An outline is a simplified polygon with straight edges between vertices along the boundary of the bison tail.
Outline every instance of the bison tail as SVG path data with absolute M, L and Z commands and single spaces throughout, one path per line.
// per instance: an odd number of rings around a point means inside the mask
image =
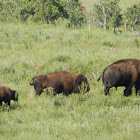
M 96 80 L 99 81 L 102 76 L 102 75 Z
M 97 80 L 98 82 L 100 79 L 104 74 L 104 72 L 105 72 L 107 68 L 105 68 L 100 76 Z
M 34 80 L 33 79 L 35 78 L 33 78 L 30 83 L 31 86 L 34 85 Z

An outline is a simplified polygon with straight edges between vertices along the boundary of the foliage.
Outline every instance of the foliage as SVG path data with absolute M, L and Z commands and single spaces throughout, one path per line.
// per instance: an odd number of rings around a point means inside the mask
M 95 5 L 95 19 L 99 25 L 100 25 L 105 29 L 114 28 L 115 30 L 115 28 L 120 26 L 121 24 L 122 19 L 121 10 L 119 6 L 119 0 L 102 0 L 104 1 L 99 1 L 99 4 L 95 4 L 94 7 Z
M 123 3 L 118 0 L 97 0 L 91 3 L 95 3 L 94 4 L 94 10 L 93 12 L 90 8 L 90 12 L 88 12 L 89 7 L 92 7 L 92 4 L 89 6 L 83 5 L 84 8 L 81 8 L 80 5 L 81 1 L 75 0 L 19 0 L 0 0 L 0 21 L 3 22 L 25 22 L 32 21 L 37 22 L 54 23 L 52 24 L 57 23 L 57 20 L 60 21 L 67 23 L 65 25 L 69 27 L 80 27 L 85 24 L 86 26 L 86 22 L 91 25 L 91 21 L 99 27 L 106 29 L 110 29 L 114 31 L 115 33 L 119 33 L 123 31 L 124 30 L 139 30 L 140 26 L 139 27 L 140 23 L 139 18 L 140 17 L 139 10 L 140 4 L 136 1 L 138 0 L 133 1 L 134 5 L 130 6 L 128 6 L 133 4 L 129 2 L 128 2 L 126 8 L 122 7 Z M 88 1 L 90 0 L 86 0 L 86 2 Z M 124 3 L 126 4 L 126 0 Z M 88 18 L 88 23 L 87 21 Z
M 34 21 L 43 21 L 47 23 L 52 22 L 58 18 L 58 17 L 63 16 L 64 10 L 64 3 L 59 0 L 39 0 L 41 1 L 36 0 L 32 0 L 30 1 L 26 0 L 26 4 L 25 2 L 23 9 L 21 11 L 21 17 L 22 17 L 24 21 L 28 18 L 32 17 Z
M 81 9 L 80 8 L 78 2 L 74 1 L 76 0 L 71 0 L 70 2 L 66 4 L 66 8 L 65 8 L 67 13 L 68 23 L 68 27 L 81 27 L 82 25 L 82 24 L 86 23 L 86 18 L 85 11 Z
M 139 28 L 140 24 L 140 3 L 138 4 L 136 4 L 131 7 L 127 8 L 125 14 L 124 13 L 125 19 L 124 17 L 125 22 L 127 25 L 126 24 L 127 27 L 126 28 L 133 30 L 131 31 L 136 30 L 140 30 L 140 26 Z
M 79 5 L 77 0 L 72 0 L 68 2 L 64 1 L 56 0 L 40 0 L 42 1 L 34 0 L 29 1 L 31 2 L 27 1 L 24 3 L 24 7 L 22 9 L 20 14 L 23 21 L 26 21 L 27 19 L 31 20 L 30 19 L 37 22 L 40 21 L 42 21 L 48 23 L 55 23 L 55 19 L 56 20 L 61 17 L 64 19 L 65 17 L 68 21 L 67 26 L 72 27 L 81 27 L 82 24 L 85 23 L 85 18 L 84 11 L 80 9 Z
M 20 17 L 21 21 L 27 21 L 28 17 L 30 19 L 32 19 L 34 14 L 35 14 L 34 10 L 36 9 L 32 6 L 34 4 L 31 2 L 28 1 L 30 0 L 24 0 L 26 1 L 22 2 L 23 5 L 20 11 Z
M 25 0 L 20 0 L 20 2 L 17 0 L 7 0 L 9 1 L 5 0 L 0 0 L 0 21 L 7 22 L 11 21 L 14 22 L 19 20 L 20 10 L 21 10 L 22 2 Z

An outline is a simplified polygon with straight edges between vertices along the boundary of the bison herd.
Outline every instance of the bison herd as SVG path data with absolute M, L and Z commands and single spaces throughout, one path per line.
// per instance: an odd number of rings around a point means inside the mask
M 124 59 L 116 62 L 110 65 L 104 69 L 101 75 L 97 80 L 98 82 L 102 77 L 102 81 L 104 85 L 104 91 L 105 95 L 109 95 L 109 89 L 113 87 L 118 88 L 116 87 L 123 86 L 125 87 L 124 93 L 124 96 L 128 96 L 132 94 L 132 88 L 134 85 L 136 93 L 137 96 L 137 92 L 140 88 L 140 60 L 136 59 Z M 48 93 L 50 89 L 53 90 L 54 95 L 61 93 L 66 96 L 67 96 L 72 93 L 85 93 L 89 91 L 90 89 L 89 84 L 87 79 L 84 75 L 80 74 L 76 75 L 72 72 L 64 71 L 59 71 L 61 72 L 56 72 L 45 75 L 40 75 L 35 77 L 31 80 L 30 85 L 34 86 L 35 91 L 36 95 L 40 95 L 45 89 Z M 0 109 L 2 106 L 2 100 L 10 106 L 10 100 L 18 101 L 18 93 L 14 90 L 9 89 L 11 88 L 6 87 L 2 86 L 4 87 L 0 87 Z

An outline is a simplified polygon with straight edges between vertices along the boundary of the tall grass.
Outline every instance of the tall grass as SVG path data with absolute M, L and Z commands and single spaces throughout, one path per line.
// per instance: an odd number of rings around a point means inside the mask
M 67 140 L 72 139 L 76 140 L 85 139 L 100 139 L 104 140 L 113 139 L 132 139 L 136 140 L 139 139 L 140 133 L 139 134 L 140 128 L 140 98 L 135 96 L 134 90 L 132 97 L 123 97 L 123 92 L 124 88 L 121 87 L 116 91 L 113 87 L 110 91 L 112 96 L 105 96 L 103 90 L 103 85 L 101 81 L 99 82 L 96 81 L 104 68 L 110 64 L 120 59 L 127 58 L 135 58 L 140 59 L 140 51 L 135 39 L 140 45 L 140 37 L 135 35 L 136 34 L 127 32 L 116 35 L 110 32 L 106 32 L 93 28 L 89 31 L 86 27 L 82 29 L 69 29 L 62 26 L 55 26 L 42 24 L 38 25 L 33 23 L 23 24 L 6 24 L 0 23 L 0 85 L 7 86 L 18 91 L 19 95 L 19 102 L 18 107 L 15 102 L 11 101 L 11 110 L 7 105 L 3 103 L 3 107 L 0 111 L 0 139 L 50 139 L 50 140 L 54 139 Z M 73 94 L 68 97 L 64 97 L 62 94 L 55 96 L 50 94 L 42 93 L 40 97 L 36 98 L 34 97 L 35 93 L 33 87 L 29 86 L 30 81 L 35 75 L 46 74 L 52 72 L 64 70 L 72 71 L 76 74 L 83 73 L 85 76 L 90 77 L 90 92 L 83 95 Z M 50 39 L 46 39 L 46 36 L 50 36 Z

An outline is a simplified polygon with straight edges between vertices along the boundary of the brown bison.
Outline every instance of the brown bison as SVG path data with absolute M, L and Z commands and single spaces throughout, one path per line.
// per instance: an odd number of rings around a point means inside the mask
M 126 87 L 124 91 L 124 96 L 128 96 L 131 95 L 132 90 L 132 86 L 135 85 L 136 93 L 137 96 L 137 92 L 140 88 L 140 60 L 136 59 L 122 59 L 124 60 L 120 60 L 110 65 L 104 69 L 101 75 L 97 80 L 99 81 L 101 77 L 104 85 L 104 91 L 105 95 L 109 94 L 109 90 L 111 87 L 115 87 L 117 90 L 117 87 L 121 86 L 125 86 Z
M 18 101 L 18 94 L 15 90 L 11 90 L 11 89 L 7 87 L 1 86 L 0 89 L 0 109 L 2 106 L 2 102 L 3 100 L 6 104 L 7 102 L 10 107 L 10 100 Z
M 49 88 L 53 88 L 54 95 L 58 93 L 62 93 L 67 96 L 71 93 L 79 93 L 82 87 L 83 89 L 84 87 L 84 93 L 89 91 L 90 90 L 89 85 L 87 79 L 84 75 L 80 74 L 76 75 L 74 73 L 65 71 L 59 71 L 61 72 L 56 72 L 45 75 L 40 75 L 33 78 L 31 83 L 29 84 L 32 85 L 33 85 L 36 92 L 36 95 L 40 95 L 43 91 L 43 89 L 46 89 L 47 92 Z

